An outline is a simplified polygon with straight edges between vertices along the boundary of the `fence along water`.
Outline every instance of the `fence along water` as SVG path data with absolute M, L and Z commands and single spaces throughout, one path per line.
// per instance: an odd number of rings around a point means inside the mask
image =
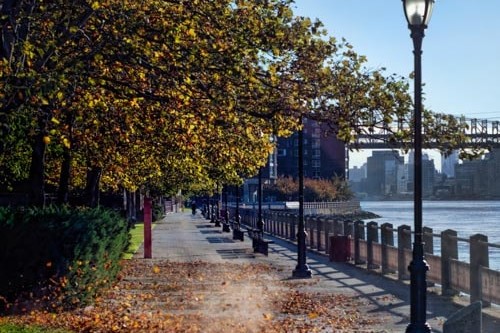
M 305 220 L 306 230 L 308 234 L 306 243 L 309 248 L 335 257 L 335 251 L 346 250 L 331 242 L 341 236 L 348 238 L 348 254 L 346 261 L 377 271 L 381 274 L 396 274 L 399 280 L 409 280 L 408 266 L 412 257 L 412 235 L 411 226 L 401 225 L 395 228 L 389 222 L 379 226 L 377 222 L 366 223 L 360 220 L 351 220 L 347 218 L 335 218 L 324 215 L 306 215 Z M 492 248 L 500 248 L 498 244 L 489 243 L 486 235 L 476 234 L 466 238 L 458 237 L 456 231 L 449 229 L 436 235 L 431 228 L 424 228 L 425 258 L 430 267 L 427 276 L 428 282 L 440 285 L 442 294 L 447 295 L 454 295 L 462 292 L 470 295 L 470 302 L 481 301 L 485 307 L 492 303 L 500 304 L 500 271 L 489 268 L 489 253 Z M 271 235 L 295 241 L 297 215 L 295 210 L 273 210 L 267 209 L 263 211 L 264 231 Z M 241 221 L 244 225 L 254 228 L 256 227 L 257 214 L 255 209 L 240 208 Z M 469 262 L 459 260 L 459 241 L 469 244 Z M 359 209 L 351 201 L 341 213 L 346 216 L 348 209 Z M 440 253 L 434 253 L 434 238 L 440 243 Z M 235 216 L 233 210 L 230 216 Z

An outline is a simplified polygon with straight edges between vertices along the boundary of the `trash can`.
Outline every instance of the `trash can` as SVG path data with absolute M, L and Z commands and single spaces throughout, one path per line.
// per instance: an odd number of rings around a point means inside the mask
M 330 239 L 329 256 L 329 260 L 335 262 L 348 262 L 351 257 L 351 236 L 343 236 L 337 235 L 339 236 L 330 236 L 329 241 Z

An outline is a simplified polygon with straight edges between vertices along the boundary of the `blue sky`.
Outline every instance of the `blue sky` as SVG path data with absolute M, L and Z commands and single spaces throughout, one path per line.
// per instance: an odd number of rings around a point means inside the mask
M 500 120 L 500 32 L 500 0 L 436 0 L 434 10 L 423 43 L 422 74 L 424 85 L 423 89 L 425 106 L 435 112 L 459 115 L 464 115 L 469 118 Z M 331 36 L 338 38 L 344 38 L 354 46 L 354 50 L 368 57 L 368 67 L 373 68 L 385 67 L 387 72 L 407 76 L 413 71 L 413 47 L 403 10 L 402 0 L 296 0 L 293 6 L 295 15 L 306 16 L 320 19 Z

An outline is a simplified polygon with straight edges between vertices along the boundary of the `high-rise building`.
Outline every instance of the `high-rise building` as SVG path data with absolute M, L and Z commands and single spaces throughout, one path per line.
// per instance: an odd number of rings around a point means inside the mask
M 424 153 L 422 155 L 422 163 L 421 167 L 422 173 L 422 193 L 424 196 L 428 196 L 432 195 L 435 181 L 436 170 L 435 167 L 434 160 L 430 158 L 428 154 Z M 414 192 L 414 153 L 412 150 L 409 154 L 408 173 L 408 179 L 407 188 L 408 192 Z
M 448 178 L 452 178 L 455 177 L 455 165 L 458 164 L 459 158 L 459 156 L 458 151 L 453 151 L 450 155 L 446 156 L 443 153 L 441 156 L 441 172 L 447 176 Z
M 325 136 L 326 128 L 322 128 L 320 124 L 311 120 L 303 119 L 303 140 L 304 177 L 319 179 L 331 179 L 336 176 L 345 177 L 345 163 L 346 151 L 345 144 L 341 141 L 337 140 L 335 136 Z M 267 165 L 261 170 L 262 180 L 263 184 L 271 182 L 278 177 L 282 176 L 298 178 L 298 160 L 299 144 L 298 133 L 296 133 L 286 138 L 278 138 L 277 145 L 275 153 L 271 154 Z M 258 197 L 257 195 L 258 185 L 258 176 L 245 180 L 244 191 L 244 201 L 249 202 L 256 202 Z M 265 201 L 270 198 L 264 198 Z
M 353 166 L 355 167 L 349 169 L 349 181 L 352 182 L 359 182 L 363 179 L 366 178 L 366 163 L 364 163 L 361 167 Z
M 371 156 L 367 158 L 367 172 L 366 191 L 369 196 L 384 196 L 397 194 L 398 184 L 398 170 L 400 170 L 400 166 L 404 164 L 404 157 L 400 155 L 397 151 L 387 150 L 382 151 L 373 151 Z
M 303 138 L 304 177 L 319 179 L 332 179 L 334 176 L 345 177 L 345 163 L 346 151 L 345 144 L 333 136 L 324 136 L 325 130 L 319 123 L 311 120 L 304 119 Z M 291 137 L 278 139 L 277 168 L 277 176 L 298 177 L 298 160 L 299 144 L 298 133 L 294 133 Z

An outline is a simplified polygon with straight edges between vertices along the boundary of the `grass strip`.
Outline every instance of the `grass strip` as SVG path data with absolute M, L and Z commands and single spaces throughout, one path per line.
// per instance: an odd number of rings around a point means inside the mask
M 69 333 L 72 331 L 69 331 L 61 329 L 52 329 L 44 328 L 36 326 L 25 326 L 8 323 L 5 323 L 1 324 L 0 322 L 0 333 Z
M 134 228 L 129 229 L 129 233 L 131 237 L 129 246 L 123 255 L 123 259 L 130 260 L 137 251 L 142 244 L 144 240 L 144 224 L 142 223 L 137 223 Z M 154 222 L 152 225 L 152 229 L 154 229 L 156 225 Z

